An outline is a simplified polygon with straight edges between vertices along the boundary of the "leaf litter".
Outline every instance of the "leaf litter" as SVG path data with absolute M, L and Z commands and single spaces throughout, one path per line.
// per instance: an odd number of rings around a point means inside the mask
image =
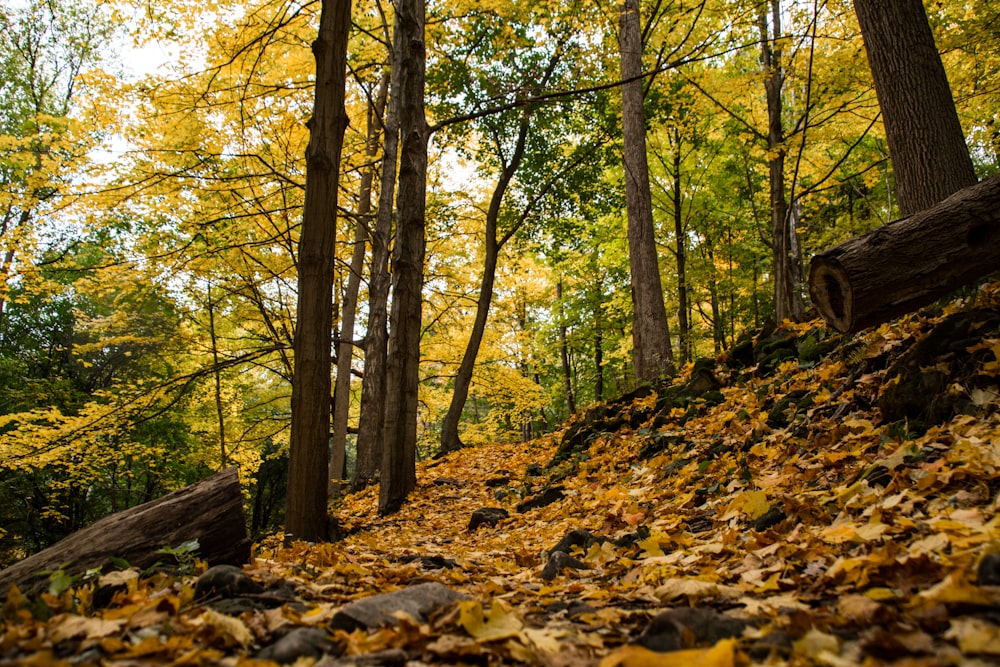
M 529 665 L 623 667 L 682 665 L 989 665 L 1000 659 L 1000 285 L 992 282 L 963 299 L 854 336 L 833 335 L 817 321 L 765 330 L 717 359 L 691 366 L 678 378 L 589 409 L 548 437 L 528 443 L 482 445 L 418 464 L 418 487 L 398 514 L 378 517 L 376 488 L 346 496 L 332 511 L 343 538 L 335 543 L 282 545 L 280 534 L 261 542 L 243 571 L 265 591 L 231 599 L 195 597 L 197 579 L 182 572 L 108 574 L 30 597 L 12 588 L 1 609 L 0 662 L 31 665 Z M 397 611 L 388 625 L 347 629 L 332 621 L 351 603 L 426 582 L 440 583 L 460 596 L 422 619 Z M 488 521 L 470 528 L 470 516 L 484 508 L 502 509 Z

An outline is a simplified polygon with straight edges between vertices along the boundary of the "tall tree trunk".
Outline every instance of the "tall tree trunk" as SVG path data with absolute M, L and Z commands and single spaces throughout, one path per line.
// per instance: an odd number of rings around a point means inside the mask
M 943 66 L 921 0 L 853 0 L 873 77 L 889 145 L 900 211 L 905 216 L 931 207 L 962 188 L 976 184 L 977 180 Z
M 572 383 L 572 378 L 567 339 L 567 328 L 565 322 L 565 314 L 563 304 L 563 286 L 561 278 L 556 285 L 556 295 L 558 306 L 559 328 L 558 333 L 559 337 L 560 355 L 563 382 L 565 398 L 569 415 L 576 413 L 576 406 Z
M 384 446 L 384 428 L 386 397 L 386 369 L 388 336 L 387 313 L 390 279 L 388 264 L 397 171 L 399 137 L 398 90 L 400 84 L 396 70 L 392 67 L 391 91 L 385 123 L 381 181 L 375 227 L 370 232 L 370 241 L 372 246 L 371 273 L 369 284 L 369 316 L 365 341 L 365 359 L 357 443 L 357 458 L 352 487 L 359 490 L 374 481 L 382 466 Z
M 645 135 L 644 93 L 642 77 L 642 42 L 638 0 L 626 0 L 621 6 L 620 27 L 620 48 L 622 89 L 623 152 L 625 172 L 630 271 L 634 312 L 633 331 L 633 357 L 636 379 L 641 383 L 674 373 L 673 358 L 656 251 Z
M 372 189 L 375 171 L 375 158 L 378 152 L 388 91 L 389 75 L 387 71 L 381 78 L 376 98 L 369 104 L 366 143 L 366 155 L 369 159 L 369 164 L 362 173 L 360 185 L 355 238 L 348 280 L 343 299 L 343 316 L 337 358 L 337 371 L 334 391 L 332 453 L 330 472 L 330 494 L 337 493 L 341 490 L 341 481 L 347 478 L 346 457 L 346 440 L 350 407 L 351 375 L 357 302 L 363 268 L 367 240 L 369 236 Z
M 395 11 L 393 81 L 393 92 L 397 99 L 401 143 L 397 203 L 397 229 L 393 261 L 390 336 L 387 355 L 386 406 L 379 508 L 381 514 L 397 511 L 416 484 L 415 461 L 423 273 L 425 246 L 426 177 L 428 130 L 424 109 L 425 64 L 425 8 L 423 0 L 397 0 Z
M 782 32 L 780 0 L 767 0 L 758 6 L 758 24 L 761 47 L 761 63 L 766 77 L 765 82 L 768 122 L 769 175 L 770 191 L 772 271 L 774 283 L 774 299 L 775 317 L 778 322 L 788 319 L 798 321 L 804 317 L 804 304 L 795 280 L 794 261 L 788 205 L 785 190 L 784 166 L 786 154 L 783 120 L 783 86 L 785 77 L 781 44 Z
M 485 222 L 485 249 L 484 268 L 472 332 L 454 382 L 452 399 L 442 427 L 441 447 L 444 452 L 454 451 L 462 447 L 458 432 L 458 427 L 471 385 L 475 364 L 485 331 L 492 299 L 499 252 L 503 244 L 511 235 L 507 233 L 502 240 L 498 239 L 498 224 L 503 198 L 522 160 L 530 127 L 530 113 L 526 111 L 522 116 L 516 144 L 509 163 L 504 167 L 492 195 Z
M 318 38 L 313 44 L 316 66 L 316 87 L 313 117 L 309 120 L 310 138 L 306 151 L 306 191 L 298 263 L 298 304 L 294 342 L 294 364 L 291 405 L 292 410 L 288 491 L 286 510 L 286 538 L 319 541 L 328 539 L 327 499 L 330 426 L 332 299 L 336 220 L 340 160 L 347 118 L 344 106 L 347 43 L 350 26 L 350 0 L 323 0 Z
M 686 262 L 687 258 L 686 243 L 686 232 L 683 221 L 681 170 L 681 140 L 679 130 L 675 127 L 673 131 L 673 141 L 674 151 L 672 167 L 673 185 L 673 216 L 676 245 L 675 255 L 677 268 L 678 286 L 678 319 L 679 337 L 678 342 L 680 363 L 684 364 L 689 360 L 691 352 L 689 313 L 686 274 Z
M 595 313 L 594 330 L 594 357 L 595 371 L 594 394 L 594 401 L 599 402 L 603 400 L 604 390 L 604 372 L 603 349 L 603 334 L 602 319 L 600 306 L 599 303 Z
M 214 396 L 218 425 L 220 456 L 220 471 L 228 466 L 228 459 L 225 426 L 225 416 L 221 382 L 221 370 L 219 359 L 218 341 L 215 322 L 215 302 L 213 301 L 211 283 L 207 289 L 207 306 L 209 318 L 209 331 L 213 362 Z

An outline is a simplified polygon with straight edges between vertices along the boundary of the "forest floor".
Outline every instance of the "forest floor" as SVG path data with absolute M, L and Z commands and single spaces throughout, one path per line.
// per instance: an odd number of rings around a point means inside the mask
M 166 569 L 93 584 L 74 583 L 30 600 L 12 591 L 3 607 L 0 663 L 51 665 L 413 665 L 527 665 L 626 667 L 689 665 L 987 665 L 1000 663 L 1000 283 L 992 283 L 963 298 L 853 336 L 835 335 L 817 321 L 766 331 L 720 358 L 689 367 L 680 378 L 583 411 L 559 432 L 531 443 L 482 445 L 418 464 L 418 487 L 399 513 L 379 518 L 375 488 L 346 497 L 333 511 L 344 538 L 336 543 L 283 547 L 278 535 L 256 546 L 253 561 L 242 570 L 266 592 L 205 597 L 196 574 Z M 386 627 L 344 624 L 356 601 L 434 581 L 465 597 L 407 607 Z M 495 507 L 475 529 L 469 526 L 475 511 Z M 111 585 L 113 593 L 98 604 L 98 589 Z

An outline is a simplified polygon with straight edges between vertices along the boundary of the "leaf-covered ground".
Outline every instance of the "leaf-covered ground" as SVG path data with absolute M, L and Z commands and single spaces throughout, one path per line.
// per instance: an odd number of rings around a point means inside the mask
M 853 336 L 832 335 L 819 321 L 763 333 L 717 360 L 696 365 L 675 381 L 590 409 L 553 436 L 528 444 L 502 444 L 473 448 L 418 465 L 418 489 L 397 515 L 376 517 L 376 489 L 347 497 L 334 512 L 345 539 L 333 544 L 281 546 L 277 537 L 256 547 L 254 562 L 243 569 L 266 592 L 205 596 L 194 576 L 172 571 L 107 575 L 101 585 L 77 582 L 34 600 L 12 592 L 4 605 L 0 660 L 24 664 L 181 665 L 240 665 L 279 661 L 308 665 L 629 665 L 985 665 L 1000 662 L 1000 287 L 996 282 L 959 301 Z M 432 580 L 469 597 L 422 620 L 401 616 L 395 626 L 378 629 L 332 629 L 331 620 L 350 602 Z M 316 630 L 299 650 L 277 653 L 266 648 L 302 626 Z M 483 508 L 503 508 L 505 517 L 469 530 L 472 513 Z

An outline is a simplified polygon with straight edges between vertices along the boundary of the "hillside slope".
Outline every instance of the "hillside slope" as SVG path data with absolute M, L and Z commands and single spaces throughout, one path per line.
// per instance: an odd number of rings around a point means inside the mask
M 0 659 L 72 664 L 317 664 L 620 665 L 849 664 L 952 665 L 997 664 L 1000 653 L 1000 283 L 993 282 L 964 299 L 852 337 L 832 335 L 818 321 L 762 333 L 719 359 L 693 365 L 675 383 L 649 387 L 580 414 L 560 432 L 536 442 L 475 447 L 418 465 L 418 488 L 398 514 L 377 518 L 375 489 L 346 497 L 333 511 L 345 537 L 335 544 L 281 546 L 278 537 L 256 547 L 256 561 L 244 570 L 260 587 L 206 598 L 204 580 L 165 571 L 137 577 L 100 605 L 95 591 L 81 585 L 43 599 L 53 618 L 14 595 L 3 608 L 4 632 Z M 430 581 L 469 597 L 382 629 L 344 624 L 346 604 Z M 304 628 L 313 633 L 296 651 L 276 652 L 274 648 Z

